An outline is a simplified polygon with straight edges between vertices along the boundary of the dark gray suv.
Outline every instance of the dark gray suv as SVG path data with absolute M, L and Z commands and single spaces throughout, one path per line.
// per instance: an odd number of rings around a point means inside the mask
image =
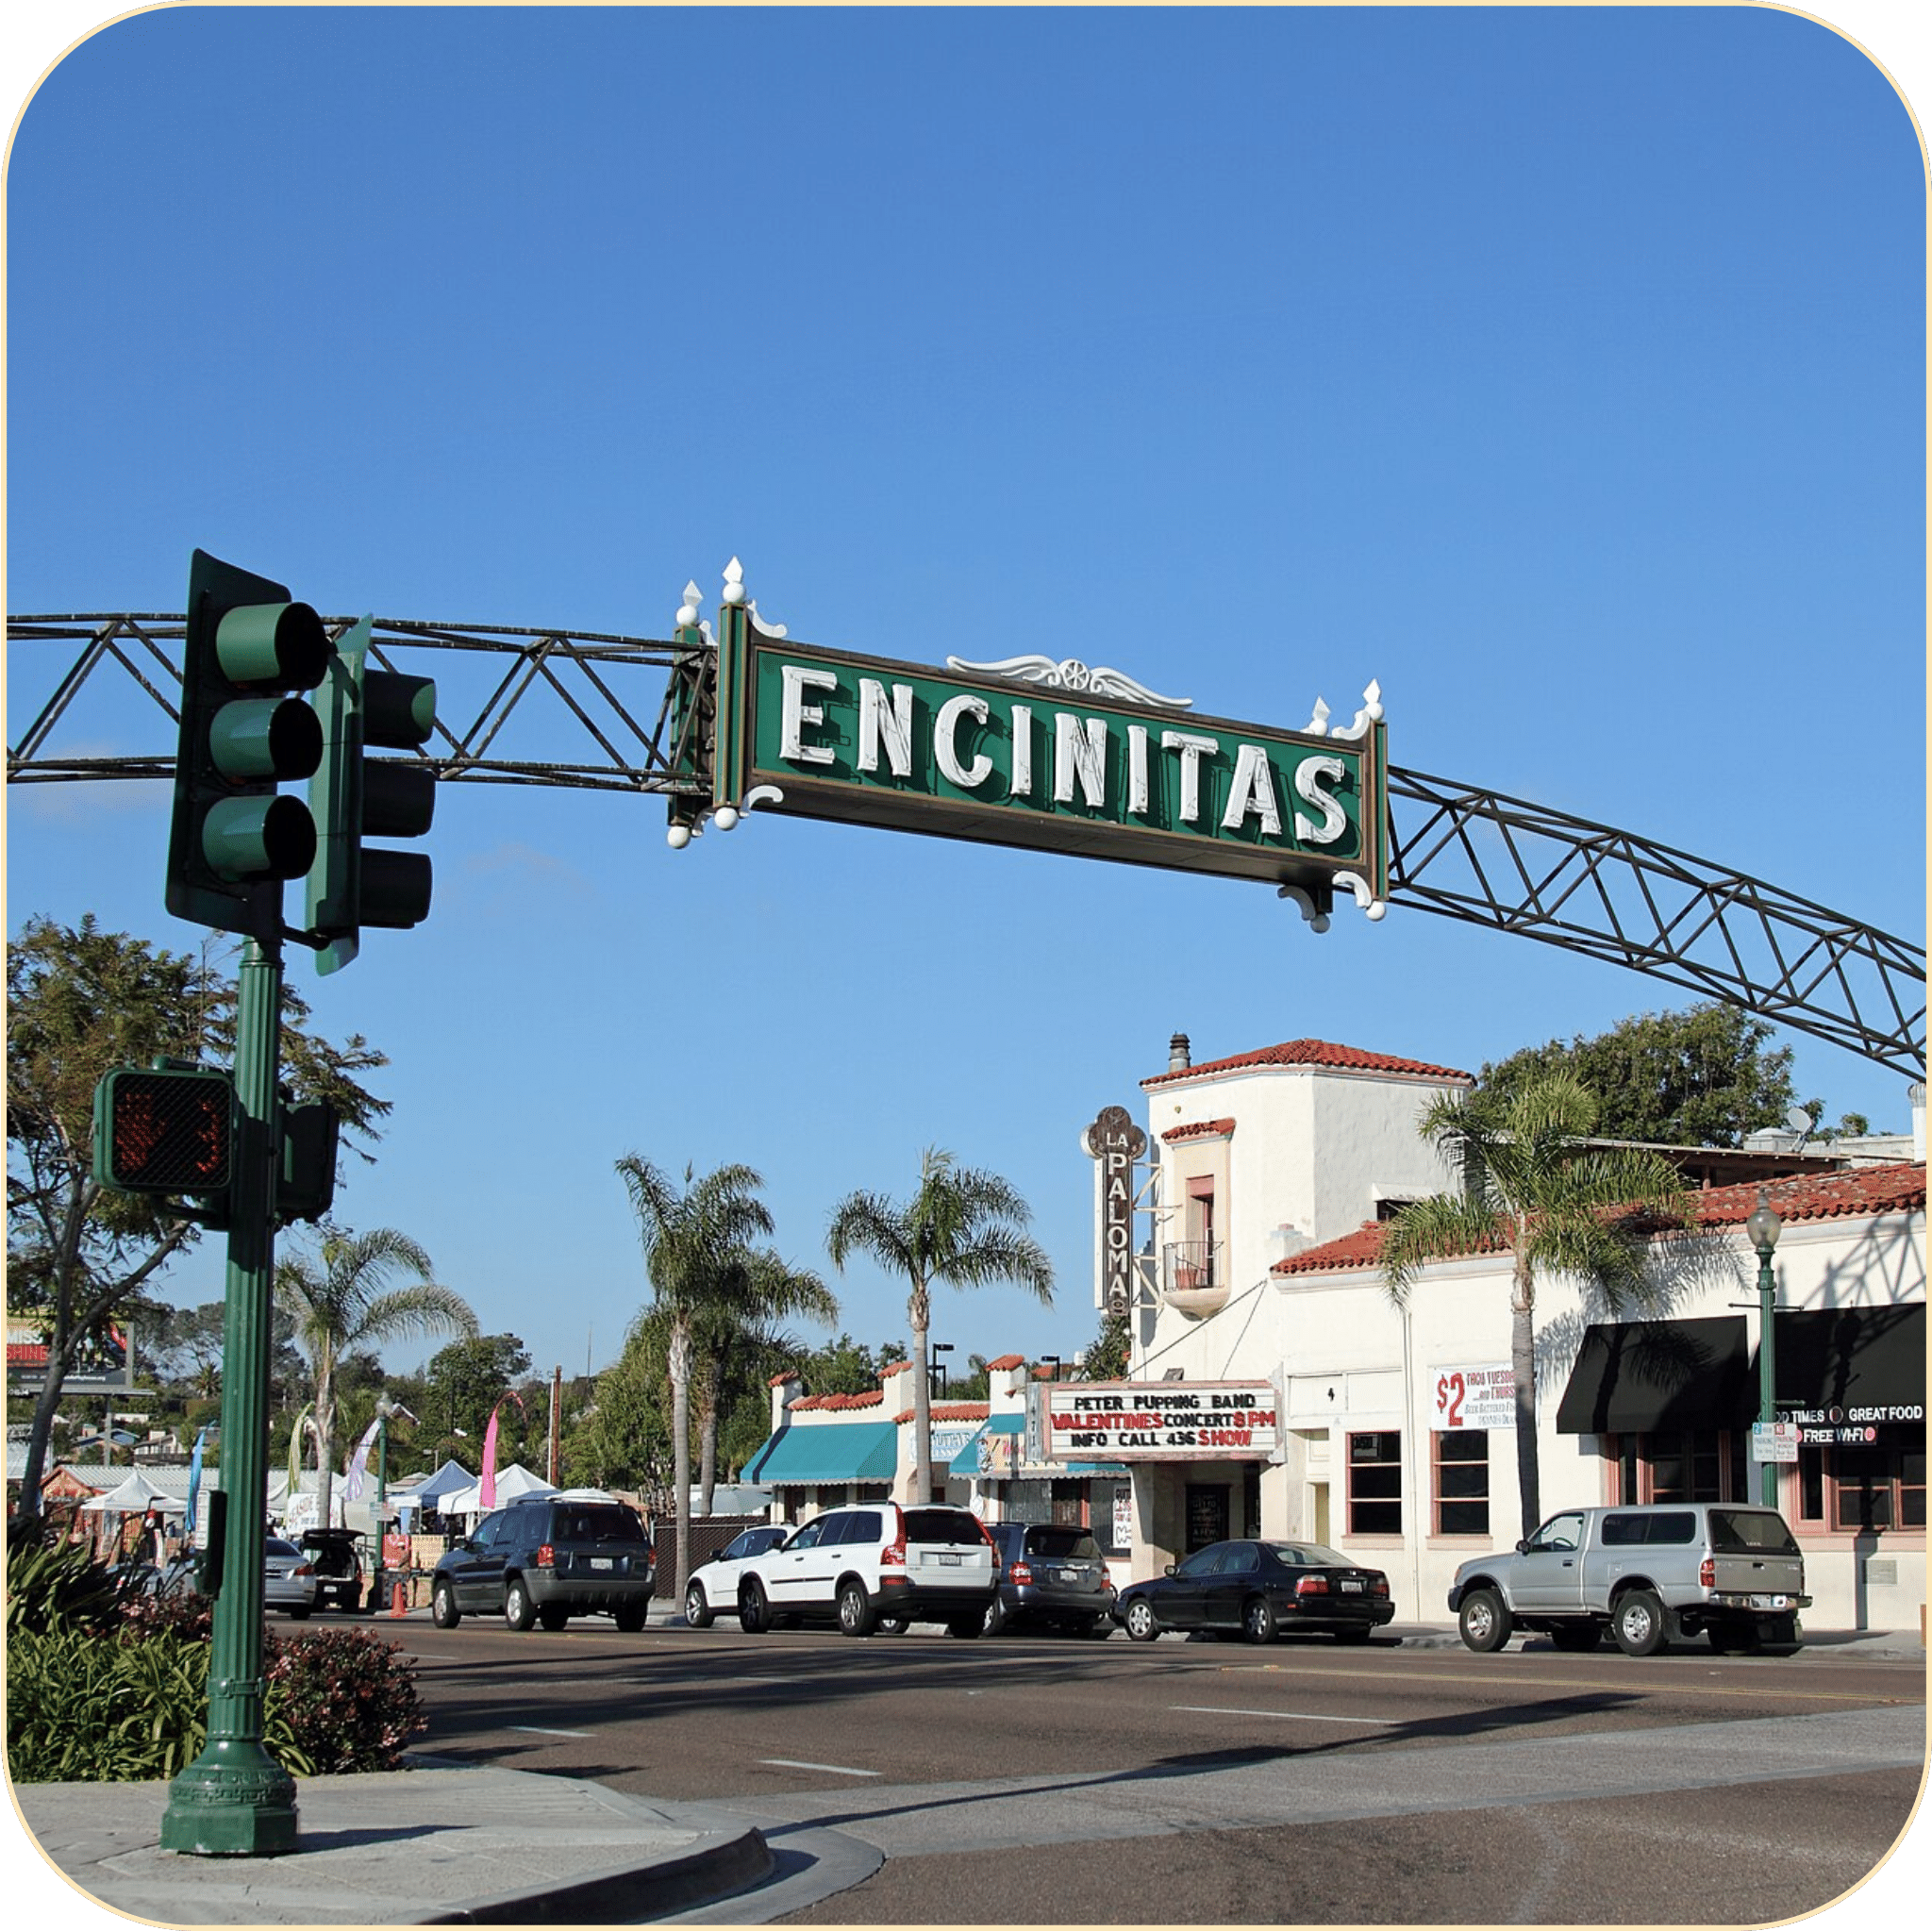
M 545 1630 L 561 1630 L 574 1613 L 609 1613 L 624 1632 L 642 1630 L 655 1587 L 654 1550 L 642 1519 L 631 1506 L 600 1491 L 584 1490 L 517 1499 L 485 1518 L 473 1536 L 444 1554 L 432 1573 L 432 1620 L 439 1628 L 454 1628 L 464 1613 L 501 1611 L 509 1629 L 523 1631 L 539 1622 Z
M 1061 1524 L 1009 1522 L 988 1525 L 1002 1562 L 998 1592 L 986 1613 L 985 1633 L 991 1636 L 1008 1627 L 1030 1623 L 1071 1629 L 1078 1634 L 1103 1638 L 1110 1634 L 1116 1592 L 1108 1578 L 1104 1556 L 1091 1533 L 1080 1527 Z

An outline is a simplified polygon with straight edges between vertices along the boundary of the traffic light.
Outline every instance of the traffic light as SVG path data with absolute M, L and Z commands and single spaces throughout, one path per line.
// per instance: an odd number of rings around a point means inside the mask
M 420 837 L 431 827 L 435 800 L 435 773 L 421 763 L 368 759 L 369 747 L 419 750 L 434 726 L 436 692 L 433 680 L 369 667 L 371 622 L 365 617 L 341 639 L 316 699 L 324 751 L 308 794 L 319 842 L 308 883 L 307 920 L 322 974 L 339 970 L 357 957 L 360 927 L 407 928 L 420 923 L 428 912 L 432 887 L 432 864 L 426 854 L 364 848 L 363 837 Z
M 326 1216 L 333 1203 L 340 1131 L 339 1118 L 327 1102 L 319 1100 L 293 1107 L 285 1101 L 278 1107 L 279 1142 L 275 1214 L 279 1221 L 319 1221 Z
M 308 806 L 277 791 L 280 782 L 310 776 L 322 757 L 322 736 L 312 708 L 288 692 L 311 689 L 323 679 L 330 657 L 326 632 L 312 607 L 290 600 L 289 589 L 196 551 L 192 556 L 186 625 L 180 724 L 166 886 L 167 910 L 192 922 L 269 941 L 281 935 L 282 881 L 307 874 L 314 858 L 315 831 Z
M 118 1191 L 199 1197 L 217 1217 L 225 1204 L 233 1170 L 235 1128 L 232 1075 L 224 1071 L 158 1066 L 145 1069 L 124 1067 L 109 1070 L 96 1086 L 94 1103 L 93 1176 L 100 1185 Z

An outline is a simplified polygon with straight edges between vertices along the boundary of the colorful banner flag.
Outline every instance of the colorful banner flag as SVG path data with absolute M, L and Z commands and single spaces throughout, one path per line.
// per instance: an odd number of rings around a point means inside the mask
M 383 1419 L 379 1414 L 371 1423 L 358 1446 L 349 1468 L 346 1484 L 346 1498 L 352 1501 L 359 1498 L 362 1492 L 369 1453 L 378 1435 Z
M 512 1390 L 507 1390 L 492 1410 L 486 1431 L 483 1451 L 479 1497 L 481 1507 L 486 1511 L 495 1507 L 495 1474 L 500 1409 L 504 1400 L 515 1401 L 521 1411 L 523 1405 L 520 1396 Z

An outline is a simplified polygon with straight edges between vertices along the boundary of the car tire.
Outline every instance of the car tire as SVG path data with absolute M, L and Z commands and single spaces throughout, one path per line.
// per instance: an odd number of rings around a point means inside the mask
M 1123 1619 L 1124 1624 L 1130 1639 L 1137 1641 L 1153 1641 L 1160 1633 L 1159 1623 L 1150 1605 L 1143 1600 L 1137 1600 L 1129 1605 Z
M 309 1618 L 311 1611 L 308 1607 L 292 1607 L 285 1611 L 291 1621 L 304 1621 Z
M 1551 1640 L 1557 1650 L 1572 1654 L 1592 1654 L 1600 1648 L 1603 1627 L 1593 1619 L 1584 1621 L 1560 1623 L 1551 1633 Z
M 648 1617 L 648 1606 L 644 1604 L 630 1604 L 612 1611 L 615 1624 L 621 1633 L 629 1634 L 641 1633 L 646 1627 Z
M 984 1637 L 996 1637 L 1008 1627 L 1010 1618 L 1003 1599 L 996 1593 L 989 1603 L 984 1613 L 981 1632 Z
M 1257 1596 L 1250 1599 L 1243 1606 L 1241 1620 L 1242 1634 L 1250 1643 L 1264 1644 L 1272 1642 L 1277 1634 L 1277 1622 L 1272 1606 L 1265 1598 Z
M 1479 1589 L 1470 1592 L 1462 1601 L 1458 1613 L 1458 1632 L 1465 1646 L 1475 1653 L 1491 1653 L 1501 1650 L 1508 1641 L 1513 1630 L 1513 1619 L 1501 1595 L 1493 1590 Z
M 741 1630 L 748 1634 L 764 1634 L 771 1630 L 773 1623 L 769 1603 L 761 1585 L 754 1577 L 741 1584 L 739 1596 L 739 1618 Z
M 546 1606 L 539 1611 L 539 1622 L 545 1632 L 556 1633 L 564 1630 L 569 1623 L 569 1612 L 562 1608 Z
M 1353 1646 L 1366 1645 L 1371 1640 L 1374 1632 L 1370 1626 L 1338 1628 L 1333 1632 L 1338 1643 Z
M 875 1608 L 863 1584 L 856 1578 L 849 1578 L 840 1586 L 837 1600 L 837 1616 L 841 1633 L 849 1638 L 862 1638 L 870 1635 L 875 1621 Z
M 1650 1590 L 1637 1589 L 1628 1591 L 1613 1605 L 1611 1625 L 1619 1648 L 1628 1656 L 1646 1657 L 1665 1648 L 1669 1639 L 1667 1614 L 1658 1597 Z
M 984 1611 L 949 1618 L 947 1624 L 948 1632 L 951 1637 L 961 1640 L 976 1640 L 982 1635 L 984 1621 Z
M 909 1626 L 908 1619 L 903 1616 L 879 1616 L 874 1625 L 874 1634 L 896 1636 L 905 1634 Z
M 1114 1625 L 1109 1615 L 1097 1615 L 1088 1619 L 1079 1628 L 1078 1633 L 1084 1639 L 1102 1640 L 1110 1638 Z
M 446 1582 L 437 1582 L 432 1590 L 431 1613 L 433 1625 L 440 1629 L 450 1629 L 456 1627 L 461 1620 L 461 1613 L 456 1606 L 452 1590 Z
M 522 1578 L 512 1578 L 506 1586 L 504 1605 L 505 1624 L 511 1630 L 520 1633 L 529 1631 L 535 1620 L 536 1607 Z
M 709 1606 L 702 1584 L 693 1579 L 687 1590 L 684 1602 L 685 1618 L 689 1626 L 701 1630 L 709 1628 L 714 1621 L 714 1613 Z

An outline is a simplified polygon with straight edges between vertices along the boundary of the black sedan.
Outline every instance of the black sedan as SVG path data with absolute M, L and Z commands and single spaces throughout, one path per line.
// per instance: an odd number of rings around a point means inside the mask
M 1385 1573 L 1355 1564 L 1331 1548 L 1307 1541 L 1265 1539 L 1224 1540 L 1193 1553 L 1157 1579 L 1133 1583 L 1121 1592 L 1111 1613 L 1134 1640 L 1149 1641 L 1167 1631 L 1240 1633 L 1257 1644 L 1272 1641 L 1280 1632 L 1295 1629 L 1327 1630 L 1342 1642 L 1366 1642 L 1376 1627 L 1393 1619 L 1394 1607 Z

